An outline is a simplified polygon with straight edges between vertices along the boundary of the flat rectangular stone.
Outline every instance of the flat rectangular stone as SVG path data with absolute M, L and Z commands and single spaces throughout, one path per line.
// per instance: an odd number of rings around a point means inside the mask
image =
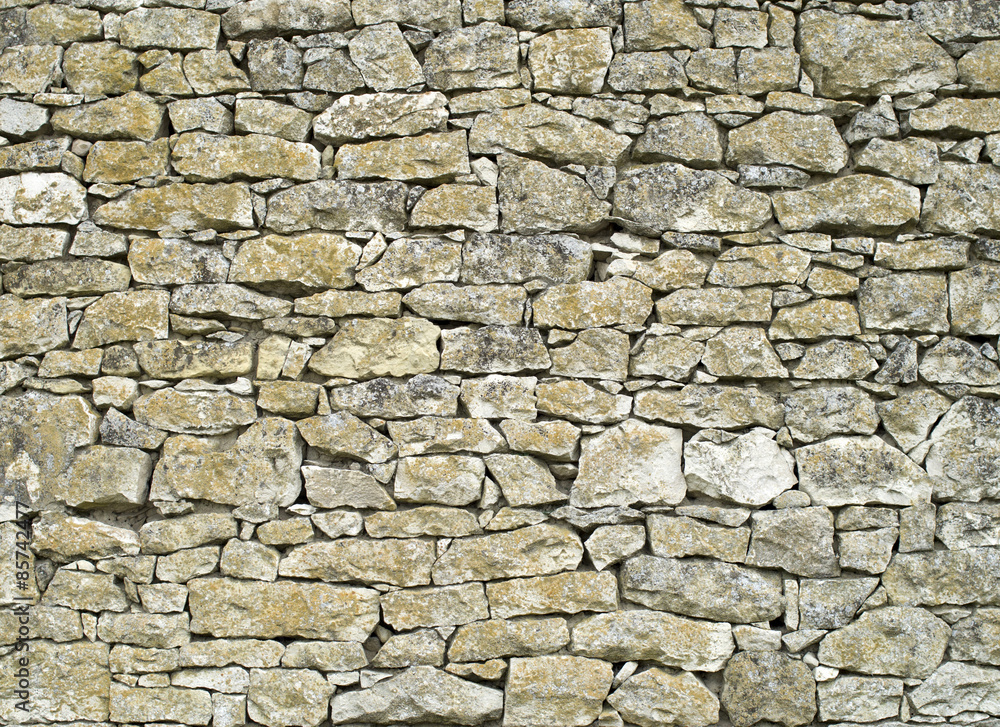
M 222 578 L 203 578 L 188 582 L 192 632 L 216 637 L 303 638 L 345 641 L 363 641 L 371 634 L 379 620 L 379 592 L 364 588 L 293 582 L 266 583 Z

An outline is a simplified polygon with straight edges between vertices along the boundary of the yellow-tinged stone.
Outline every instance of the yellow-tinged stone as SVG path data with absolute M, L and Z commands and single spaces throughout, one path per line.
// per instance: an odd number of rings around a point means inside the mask
M 314 354 L 309 364 L 310 369 L 325 376 L 339 376 L 357 379 L 366 379 L 381 376 L 398 376 L 433 372 L 437 369 L 439 360 L 437 345 L 440 329 L 428 321 L 414 318 L 390 319 L 350 319 L 343 323 L 331 342 Z
M 227 392 L 197 391 L 181 391 L 174 389 L 163 389 L 140 397 L 132 407 L 138 421 L 169 431 L 188 434 L 219 434 L 234 430 L 238 426 L 252 424 L 256 419 L 256 408 L 251 400 L 235 396 Z
M 294 424 L 287 420 L 275 417 L 258 420 L 229 447 L 212 440 L 200 440 L 193 437 L 177 437 L 168 439 L 154 473 L 150 492 L 152 499 L 171 501 L 184 498 L 199 499 L 231 505 L 272 502 L 284 506 L 292 505 L 301 490 L 301 475 L 302 443 Z M 256 415 L 248 417 L 251 423 Z
M 120 46 L 112 41 L 99 43 L 75 43 L 64 53 L 63 68 L 69 89 L 75 93 L 98 95 L 122 94 L 135 90 L 138 78 L 138 71 L 135 53 Z
M 360 581 L 366 583 L 385 583 L 398 586 L 418 586 L 431 584 L 431 569 L 435 556 L 434 544 L 429 541 L 409 539 L 379 539 L 375 540 L 339 539 L 331 541 L 311 543 L 293 548 L 286 553 L 279 564 L 279 575 L 286 577 L 309 578 L 332 582 L 343 581 Z
M 94 220 L 98 225 L 127 229 L 158 230 L 193 230 L 214 229 L 222 231 L 253 227 L 253 218 L 250 192 L 246 184 L 186 184 L 178 183 L 147 189 L 136 189 L 119 198 L 104 204 L 95 211 Z
M 94 182 L 116 184 L 128 182 L 143 178 L 166 175 L 169 151 L 168 140 L 164 138 L 151 143 L 135 142 L 98 141 L 88 154 L 83 179 L 87 182 Z
M 337 152 L 334 165 L 340 179 L 381 179 L 436 182 L 450 181 L 456 176 L 470 173 L 466 135 L 464 130 L 445 133 L 432 133 L 419 136 L 341 146 Z
M 268 235 L 244 242 L 232 262 L 228 281 L 284 287 L 294 283 L 307 288 L 349 288 L 355 284 L 354 271 L 361 254 L 361 248 L 339 234 L 318 232 L 290 236 Z
M 605 699 L 610 691 L 613 673 L 612 665 L 601 660 L 562 655 L 511 659 L 505 690 L 504 727 L 542 727 L 557 724 L 573 727 L 591 724 L 600 715 Z
M 475 580 L 487 580 L 523 576 L 546 575 L 576 569 L 583 557 L 583 545 L 576 533 L 567 528 L 551 524 L 540 524 L 507 532 L 455 540 L 449 549 L 434 565 L 433 573 L 435 585 L 447 585 Z
M 54 131 L 85 139 L 135 139 L 145 141 L 153 141 L 162 129 L 166 109 L 147 95 L 133 91 L 121 96 L 109 98 L 94 103 L 58 109 L 52 113 L 51 122 Z
M 31 639 L 29 652 L 12 650 L 0 659 L 0 688 L 8 697 L 0 702 L 0 720 L 9 725 L 35 722 L 36 720 L 70 722 L 78 720 L 102 722 L 108 719 L 111 678 L 108 662 L 109 648 L 107 644 L 78 641 L 61 644 L 43 640 Z M 29 660 L 30 707 L 28 711 L 19 710 L 14 695 L 21 677 L 17 676 L 20 658 L 27 656 Z
M 0 223 L 8 223 L 16 225 L 49 224 L 76 224 L 87 218 L 86 191 L 78 181 L 67 174 L 56 172 L 49 173 L 27 172 L 22 174 L 0 178 Z
M 236 637 L 277 638 L 285 637 L 353 641 L 363 641 L 374 630 L 379 618 L 379 592 L 364 588 L 337 586 L 315 583 L 287 582 L 268 583 L 221 578 L 205 578 L 187 582 L 190 590 L 191 631 L 197 634 L 209 634 L 217 638 Z
M 154 290 L 138 290 L 134 291 L 109 293 L 87 308 L 74 338 L 73 348 L 86 349 L 121 341 L 139 341 L 166 338 L 168 333 L 168 306 L 170 294 L 166 291 Z
M 771 340 L 813 340 L 833 336 L 853 336 L 861 333 L 857 309 L 850 302 L 821 299 L 808 302 L 801 305 L 779 310 L 769 330 L 768 334 Z
M 39 354 L 66 345 L 68 341 L 66 298 L 38 299 L 23 300 L 16 295 L 1 295 L 0 300 L 0 359 L 9 358 L 25 354 Z
M 255 134 L 236 136 L 224 136 L 201 133 L 182 134 L 173 147 L 170 159 L 176 172 L 191 181 L 211 182 L 279 177 L 302 181 L 311 181 L 318 178 L 320 170 L 320 152 L 311 144 L 291 142 L 274 136 Z
M 621 324 L 639 326 L 644 324 L 652 309 L 651 290 L 644 285 L 630 278 L 616 277 L 606 282 L 584 282 L 553 286 L 544 291 L 534 302 L 534 319 L 537 326 L 547 328 L 580 329 Z
M 121 20 L 120 36 L 122 45 L 132 48 L 162 47 L 177 50 L 194 50 L 202 48 L 215 49 L 219 37 L 220 25 L 219 15 L 201 10 L 183 8 L 159 7 L 157 8 L 140 8 L 126 13 Z
M 496 192 L 493 187 L 459 184 L 446 184 L 427 191 L 414 206 L 410 216 L 410 224 L 415 227 L 440 228 L 465 227 L 481 232 L 491 232 L 497 229 L 499 210 L 496 198 Z
M 253 342 L 246 340 L 230 343 L 219 341 L 192 341 L 163 340 L 137 343 L 135 348 L 140 366 L 150 377 L 158 379 L 174 379 L 208 377 L 225 378 L 248 375 L 252 369 L 254 348 Z

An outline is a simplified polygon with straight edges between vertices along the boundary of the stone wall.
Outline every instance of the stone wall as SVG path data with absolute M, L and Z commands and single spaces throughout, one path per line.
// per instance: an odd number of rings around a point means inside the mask
M 817 0 L 267 0 L 3 0 L 0 12 L 0 482 L 0 724 L 245 725 L 762 726 L 843 723 L 999 725 L 1000 673 L 1000 3 L 990 0 L 852 3 Z

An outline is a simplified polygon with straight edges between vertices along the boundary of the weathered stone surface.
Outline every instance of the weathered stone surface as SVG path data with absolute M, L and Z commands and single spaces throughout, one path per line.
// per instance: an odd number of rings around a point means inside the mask
M 503 154 L 498 157 L 500 170 L 498 186 L 499 208 L 502 215 L 502 229 L 506 232 L 531 233 L 551 231 L 593 232 L 604 225 L 611 205 L 598 199 L 586 182 L 575 175 L 551 169 L 543 163 L 508 154 Z
M 574 163 L 589 165 L 614 165 L 622 158 L 631 141 L 627 136 L 615 134 L 596 123 L 573 115 L 537 104 L 528 105 L 477 116 L 469 136 L 469 151 L 474 154 L 497 154 L 505 151 L 543 159 L 557 164 Z
M 996 435 L 996 423 L 1000 411 L 993 400 L 970 397 L 965 397 L 955 403 L 934 429 L 931 436 L 932 445 L 925 464 L 928 472 L 934 479 L 934 495 L 945 499 L 958 499 L 974 501 L 984 497 L 996 497 L 996 469 L 1000 460 L 1000 440 Z
M 950 329 L 947 316 L 948 300 L 947 284 L 944 276 L 926 273 L 901 273 L 879 278 L 869 278 L 862 283 L 858 295 L 860 320 L 865 329 L 877 331 L 914 331 L 944 333 Z
M 191 580 L 187 585 L 190 590 L 191 631 L 195 633 L 209 634 L 217 638 L 240 637 L 270 638 L 281 637 L 351 641 L 362 641 L 370 635 L 378 621 L 378 593 L 370 589 L 322 584 L 291 582 L 267 583 L 221 578 L 207 578 Z
M 430 666 L 413 666 L 395 676 L 366 689 L 335 695 L 331 702 L 331 723 L 336 724 L 356 723 L 360 720 L 376 724 L 411 723 L 417 722 L 473 725 L 501 717 L 504 707 L 503 692 L 453 676 Z
M 424 320 L 408 318 L 398 319 L 349 319 L 343 323 L 332 340 L 312 357 L 309 364 L 311 369 L 324 376 L 343 376 L 360 379 L 366 379 L 382 376 L 397 376 L 430 373 L 438 367 L 437 341 L 440 331 L 437 327 Z
M 0 222 L 18 225 L 45 224 L 76 224 L 87 218 L 85 190 L 81 184 L 68 175 L 56 172 L 50 173 L 28 172 L 19 175 L 0 178 Z
M 620 576 L 623 597 L 649 607 L 706 619 L 744 623 L 773 620 L 782 614 L 783 608 L 780 578 L 778 574 L 702 558 L 668 558 L 640 555 L 626 560 L 621 569 Z
M 1000 712 L 1000 699 L 996 695 L 1000 680 L 1000 670 L 951 661 L 943 664 L 913 692 L 910 698 L 914 707 L 922 714 L 946 717 L 953 716 L 965 711 L 973 711 L 994 715 Z
M 878 234 L 891 233 L 919 218 L 921 208 L 920 195 L 916 188 L 898 181 L 864 174 L 857 174 L 825 182 L 805 190 L 777 193 L 773 198 L 775 213 L 779 221 L 786 230 L 805 230 Z
M 555 479 L 543 460 L 525 455 L 495 454 L 486 458 L 485 462 L 493 478 L 497 483 L 509 505 L 513 507 L 530 506 L 566 500 L 568 496 L 556 487 Z
M 338 149 L 334 163 L 339 179 L 384 179 L 408 181 L 440 182 L 451 181 L 456 176 L 470 173 L 466 135 L 463 130 L 438 134 L 434 133 L 398 139 L 372 141 L 360 144 L 345 144 Z
M 989 360 L 971 343 L 952 337 L 946 337 L 928 351 L 920 362 L 919 371 L 922 378 L 932 383 L 950 383 L 988 386 L 1000 383 L 1000 371 L 995 363 Z
M 643 325 L 652 308 L 651 291 L 642 284 L 628 278 L 616 277 L 604 283 L 586 282 L 554 286 L 547 289 L 533 301 L 534 319 L 536 325 L 543 328 L 580 329 L 623 324 L 628 325 Z
M 474 580 L 484 580 L 525 576 L 546 575 L 574 569 L 582 559 L 583 547 L 579 537 L 568 529 L 556 525 L 540 524 L 512 531 L 456 540 L 445 554 L 434 563 L 433 580 L 436 585 L 447 585 Z
M 313 506 L 325 508 L 349 507 L 382 510 L 391 510 L 395 508 L 395 503 L 373 476 L 352 470 L 307 466 L 302 468 L 308 500 Z
M 865 392 L 851 386 L 827 386 L 793 392 L 785 397 L 785 422 L 794 438 L 805 443 L 811 443 L 834 434 L 873 434 L 879 425 L 879 414 L 873 401 Z
M 716 172 L 693 170 L 678 164 L 658 164 L 626 171 L 621 176 L 615 186 L 614 215 L 658 231 L 671 230 L 682 232 L 745 232 L 760 228 L 772 217 L 768 196 L 737 187 Z
M 93 720 L 100 721 L 107 720 L 109 715 L 109 693 L 111 681 L 108 663 L 108 645 L 79 641 L 62 644 L 40 639 L 32 639 L 30 665 L 30 717 L 54 721 Z M 5 700 L 0 710 L 0 718 L 9 724 L 21 723 L 24 719 L 23 712 L 17 709 L 13 694 L 18 687 L 17 671 L 24 666 L 17 662 L 24 656 L 24 652 L 11 649 L 3 658 L 4 667 L 1 685 L 13 697 Z
M 360 25 L 367 25 L 390 21 L 417 26 L 438 32 L 461 26 L 462 13 L 459 2 L 455 0 L 431 0 L 415 5 L 404 0 L 391 0 L 384 2 L 373 0 L 359 0 L 351 5 L 355 21 Z
M 311 417 L 296 423 L 300 433 L 308 444 L 333 457 L 345 457 L 372 463 L 383 462 L 396 456 L 397 446 L 386 437 L 352 414 L 344 412 L 337 412 L 329 415 Z
M 574 283 L 586 280 L 590 271 L 593 259 L 590 245 L 570 235 L 547 235 L 521 236 L 490 234 L 475 234 L 470 241 L 463 245 L 461 281 L 468 284 L 514 283 L 538 282 L 547 284 Z
M 39 354 L 65 345 L 68 341 L 66 310 L 66 298 L 23 300 L 15 295 L 2 295 L 0 301 L 0 358 L 10 358 L 25 354 Z
M 858 610 L 879 584 L 877 579 L 860 577 L 847 579 L 804 579 L 800 581 L 798 604 L 800 619 L 799 624 L 802 629 L 834 629 L 846 626 L 852 621 Z
M 270 177 L 284 177 L 299 181 L 316 180 L 320 171 L 320 154 L 312 145 L 300 144 L 264 134 L 251 134 L 233 137 L 224 137 L 200 133 L 182 134 L 172 148 L 171 161 L 176 172 L 191 181 L 204 182 L 231 181 L 235 179 L 258 179 Z
M 533 77 L 535 90 L 555 93 L 582 94 L 597 93 L 603 88 L 605 76 L 613 55 L 610 33 L 606 28 L 575 28 L 567 30 L 555 30 L 533 39 L 529 46 L 528 65 Z
M 724 687 L 720 698 L 735 727 L 748 727 L 762 720 L 781 723 L 789 727 L 810 723 L 816 715 L 815 681 L 808 667 L 803 663 L 778 652 L 766 651 L 749 651 L 736 654 L 728 663 L 724 672 Z
M 730 625 L 693 620 L 656 611 L 626 610 L 586 617 L 572 628 L 571 653 L 618 662 L 633 660 L 649 660 L 665 666 L 696 671 L 720 671 L 735 649 Z
M 477 661 L 510 656 L 537 656 L 557 651 L 569 643 L 570 636 L 566 621 L 561 618 L 529 618 L 515 620 L 493 619 L 460 626 L 448 650 L 448 659 L 459 662 Z
M 121 22 L 121 44 L 130 48 L 163 47 L 178 50 L 195 50 L 201 48 L 215 48 L 220 28 L 220 21 L 217 15 L 199 10 L 172 8 L 140 8 L 125 14 Z
M 125 229 L 160 230 L 198 230 L 207 228 L 225 231 L 253 226 L 250 191 L 244 184 L 225 184 L 215 185 L 178 183 L 147 189 L 138 189 L 100 206 L 94 213 L 94 221 L 100 225 Z
M 711 428 L 736 429 L 757 425 L 775 429 L 782 425 L 784 417 L 783 409 L 776 398 L 755 388 L 745 388 L 730 386 L 714 386 L 688 385 L 677 391 L 646 390 L 635 396 L 634 411 L 639 418 L 662 421 L 672 424 Z
M 929 676 L 937 667 L 943 658 L 950 630 L 946 623 L 922 609 L 891 606 L 862 614 L 858 620 L 842 629 L 831 632 L 820 642 L 819 659 L 821 663 L 836 667 L 869 674 L 881 674 L 923 678 Z
M 90 104 L 55 110 L 50 120 L 55 131 L 86 139 L 135 139 L 150 142 L 154 140 L 162 128 L 166 109 L 147 95 L 136 92 L 130 92 L 122 96 L 110 98 Z
M 847 164 L 848 150 L 836 128 L 832 119 L 822 116 L 807 116 L 779 110 L 730 132 L 726 159 L 731 164 L 776 164 L 792 166 L 812 172 L 835 174 Z
M 857 335 L 861 332 L 857 310 L 850 302 L 819 299 L 798 306 L 782 308 L 775 317 L 769 330 L 769 339 L 774 340 L 814 340 L 831 336 L 846 336 Z
M 996 291 L 1000 289 L 1000 265 L 981 264 L 951 273 L 949 277 L 949 293 L 952 333 L 971 335 L 988 335 L 1000 333 L 1000 310 L 996 303 Z
M 131 290 L 123 293 L 109 293 L 88 307 L 78 328 L 73 343 L 74 348 L 90 348 L 120 341 L 147 341 L 167 337 L 169 322 L 167 308 L 171 297 L 165 290 Z
M 423 194 L 411 211 L 410 224 L 417 227 L 439 228 L 458 227 L 466 227 L 481 232 L 491 232 L 498 228 L 499 207 L 496 200 L 496 192 L 493 188 L 462 184 L 442 185 Z
M 164 389 L 139 398 L 134 405 L 134 412 L 138 421 L 168 431 L 184 434 L 219 434 L 231 431 L 239 426 L 253 423 L 256 418 L 256 409 L 253 402 L 225 392 L 190 392 L 173 389 Z
M 937 145 L 924 138 L 911 137 L 900 141 L 888 141 L 879 138 L 873 139 L 856 155 L 856 167 L 859 171 L 883 173 L 913 184 L 933 184 L 938 180 L 939 170 Z
M 395 496 L 401 501 L 461 506 L 477 501 L 481 495 L 485 466 L 481 459 L 472 456 L 452 455 L 437 455 L 424 457 L 404 457 L 399 462 L 395 482 Z
M 926 472 L 899 451 L 874 437 L 837 437 L 795 450 L 801 489 L 809 494 L 815 504 L 835 506 L 847 504 L 883 504 L 908 506 L 929 500 L 932 483 Z
M 531 658 L 515 658 L 511 660 L 506 686 L 504 712 L 504 727 L 534 727 L 549 724 L 555 719 L 568 726 L 588 725 L 599 716 L 603 703 L 611 688 L 612 674 L 611 665 L 599 660 L 570 656 L 544 656 Z
M 467 584 L 463 585 L 391 591 L 382 597 L 383 614 L 387 623 L 397 630 L 406 630 L 423 627 L 454 626 L 487 619 L 490 614 L 482 584 Z
M 777 445 L 768 430 L 758 430 L 739 436 L 716 430 L 708 429 L 701 431 L 688 440 L 684 447 L 686 484 L 690 491 L 752 507 L 765 505 L 781 493 L 794 487 L 797 481 L 792 471 L 792 456 Z
M 691 555 L 707 557 L 729 562 L 742 563 L 745 559 L 751 531 L 747 528 L 717 527 L 686 516 L 671 517 L 658 514 L 651 514 L 647 517 L 646 526 L 648 532 L 650 548 L 654 555 L 667 558 L 678 558 Z M 586 545 L 593 561 L 591 542 L 598 534 L 608 530 L 621 532 L 623 536 L 636 526 L 606 526 L 597 529 Z M 640 539 L 637 551 L 644 543 Z
M 995 567 L 998 552 L 993 548 L 972 548 L 960 551 L 938 551 L 896 554 L 883 576 L 883 581 L 892 603 L 904 605 L 940 605 L 944 604 L 961 605 L 973 603 L 988 605 L 1000 605 L 997 593 L 999 579 Z
M 730 248 L 716 259 L 707 278 L 708 283 L 729 287 L 744 287 L 782 283 L 800 283 L 811 261 L 810 255 L 796 248 L 786 245 L 763 245 L 749 248 L 741 247 Z
M 695 17 L 690 8 L 677 0 L 643 0 L 642 2 L 626 4 L 624 24 L 628 50 L 655 50 L 666 48 L 686 47 L 695 49 L 711 46 L 711 34 L 699 26 Z
M 400 135 L 409 136 L 428 131 L 442 131 L 448 115 L 446 96 L 437 92 L 420 94 L 384 93 L 365 95 L 346 95 L 339 98 L 313 121 L 314 136 L 321 142 L 335 145 L 353 141 L 361 141 L 371 138 Z
M 537 382 L 537 377 L 516 377 L 494 374 L 486 377 L 463 380 L 461 388 L 461 401 L 472 417 L 492 419 L 518 419 L 532 422 L 537 416 L 535 391 Z
M 722 163 L 723 150 L 719 128 L 709 117 L 699 112 L 694 112 L 651 122 L 637 143 L 633 156 L 637 161 L 650 162 L 668 161 L 681 163 L 693 168 L 716 168 Z
M 456 416 L 459 388 L 438 377 L 421 374 L 402 381 L 384 378 L 379 378 L 366 382 L 335 388 L 330 393 L 330 401 L 332 408 L 345 410 L 362 417 L 377 417 L 390 419 L 423 416 Z
M 132 529 L 116 527 L 82 517 L 70 516 L 55 512 L 45 511 L 34 525 L 33 532 L 33 546 L 39 554 L 59 561 L 74 560 L 80 558 L 100 559 L 123 555 L 132 556 L 139 554 L 139 537 Z
M 680 469 L 681 437 L 680 430 L 629 420 L 597 436 L 583 440 L 580 462 L 580 472 L 571 489 L 570 502 L 575 507 L 597 507 L 613 505 L 630 505 L 636 502 L 651 504 L 678 504 L 683 498 L 687 489 Z
M 790 573 L 808 577 L 840 575 L 836 556 L 833 551 L 833 516 L 826 507 L 807 507 L 770 511 L 760 511 L 752 514 L 753 526 L 753 535 L 747 556 L 746 564 L 766 568 L 780 568 Z
M 981 664 L 1000 665 L 1000 652 L 997 647 L 1000 642 L 996 639 L 1000 631 L 1000 609 L 992 608 L 980 608 L 972 615 L 962 619 L 953 625 L 952 636 L 949 645 L 952 659 L 967 661 L 974 661 Z
M 492 615 L 496 618 L 510 618 L 523 615 L 557 613 L 577 613 L 583 611 L 615 611 L 618 606 L 618 592 L 617 581 L 614 574 L 578 571 L 547 576 L 524 578 L 487 583 L 486 590 Z
M 822 11 L 802 13 L 800 30 L 803 69 L 815 83 L 819 93 L 835 98 L 864 97 L 932 91 L 957 79 L 957 72 L 953 60 L 913 22 L 879 22 L 856 16 L 842 16 Z M 840 47 L 849 48 L 851 52 L 840 52 Z
M 210 341 L 196 342 L 164 341 L 139 342 L 135 347 L 140 367 L 154 378 L 177 379 L 199 377 L 217 377 L 221 378 L 246 375 L 252 370 L 254 350 L 252 342 L 248 341 L 229 343 Z
M 387 583 L 400 586 L 427 585 L 430 581 L 431 565 L 433 561 L 433 546 L 425 541 L 394 539 L 366 540 L 339 539 L 333 541 L 311 543 L 293 548 L 286 553 L 279 564 L 279 576 L 321 579 L 328 582 L 359 581 L 366 583 Z
M 519 86 L 518 58 L 519 54 L 516 30 L 488 22 L 465 28 L 457 28 L 443 32 L 432 41 L 424 55 L 423 73 L 430 88 L 445 91 L 468 89 L 513 88 Z
M 720 288 L 703 289 L 696 290 L 679 290 L 659 300 L 656 305 L 658 318 L 663 323 L 679 325 L 726 325 L 739 322 L 767 322 L 771 320 L 771 291 L 765 288 L 730 289 Z
M 329 180 L 321 180 L 280 191 L 268 199 L 267 225 L 282 234 L 315 228 L 326 230 L 370 230 L 382 232 L 393 232 L 403 229 L 406 219 L 405 208 L 407 189 L 401 182 L 385 182 L 365 183 Z
M 675 91 L 684 87 L 687 79 L 682 65 L 668 52 L 654 52 L 617 53 L 609 68 L 608 85 L 618 92 L 663 91 Z
M 313 0 L 293 0 L 289 2 L 276 2 L 272 0 L 253 0 L 232 7 L 221 16 L 221 28 L 228 38 L 252 37 L 270 34 L 282 35 L 294 32 L 309 33 L 347 30 L 353 24 L 348 0 L 336 0 L 320 3 Z
M 476 330 L 465 328 L 443 330 L 441 336 L 442 340 L 441 369 L 456 370 L 471 374 L 514 373 L 544 370 L 550 368 L 551 360 L 537 329 L 503 326 L 485 326 Z
M 928 232 L 962 233 L 994 233 L 1000 230 L 1000 209 L 989 192 L 1000 180 L 1000 171 L 995 166 L 982 164 L 963 164 L 945 161 L 941 166 L 938 180 L 928 188 L 921 222 Z
M 733 326 L 725 329 L 706 342 L 701 362 L 712 376 L 744 378 L 787 378 L 788 373 L 768 341 L 765 331 L 761 328 L 742 326 Z
M 608 697 L 608 702 L 627 720 L 642 727 L 656 727 L 665 721 L 683 727 L 703 727 L 718 722 L 719 700 L 699 679 L 689 672 L 681 672 L 676 675 L 659 668 L 653 668 L 629 677 Z

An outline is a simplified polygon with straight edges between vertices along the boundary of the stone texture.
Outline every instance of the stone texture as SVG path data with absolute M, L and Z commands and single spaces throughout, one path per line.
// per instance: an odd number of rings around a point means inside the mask
M 750 651 L 736 654 L 726 666 L 721 700 L 735 727 L 748 727 L 762 720 L 784 724 L 789 727 L 810 723 L 816 715 L 815 681 L 807 666 L 780 653 L 767 651 Z
M 739 436 L 716 430 L 708 429 L 700 432 L 688 440 L 684 447 L 685 465 L 684 474 L 688 490 L 715 498 L 753 507 L 765 505 L 783 492 L 794 487 L 797 481 L 792 469 L 792 457 L 777 445 L 768 431 L 761 429 Z
M 907 21 L 883 23 L 857 16 L 845 17 L 822 11 L 804 12 L 801 17 L 802 68 L 811 77 L 820 93 L 836 98 L 864 97 L 932 91 L 958 79 L 954 61 L 915 24 Z M 839 51 L 840 47 L 849 48 L 850 52 Z
M 891 606 L 862 614 L 857 621 L 826 636 L 820 644 L 819 657 L 821 662 L 835 667 L 866 673 L 925 678 L 935 670 L 943 658 L 950 630 L 946 623 L 924 610 L 910 607 Z
M 666 721 L 681 727 L 703 727 L 717 722 L 719 713 L 719 700 L 699 679 L 689 672 L 681 672 L 676 675 L 656 667 L 629 677 L 609 696 L 608 701 L 629 722 L 645 727 L 653 727 Z
M 372 319 L 355 319 L 345 322 L 331 341 L 314 355 L 309 366 L 322 375 L 367 379 L 385 375 L 394 376 L 429 373 L 436 369 L 439 359 L 436 344 L 440 329 L 426 321 L 415 319 L 403 319 L 399 320 L 376 318 Z
M 746 564 L 766 568 L 780 568 L 790 573 L 808 577 L 839 575 L 839 567 L 833 549 L 833 517 L 829 510 L 823 507 L 804 507 L 770 511 L 759 511 L 752 514 L 753 534 L 746 560 Z
M 780 579 L 777 574 L 703 558 L 667 558 L 639 555 L 625 561 L 619 573 L 623 597 L 648 607 L 700 618 L 741 623 L 768 621 L 780 616 L 783 608 Z
M 445 554 L 434 563 L 433 576 L 435 585 L 449 585 L 468 581 L 525 576 L 546 575 L 574 569 L 582 559 L 583 547 L 578 537 L 571 531 L 560 526 L 541 524 L 506 532 L 456 540 Z
M 788 230 L 807 230 L 825 232 L 846 232 L 868 234 L 885 234 L 893 232 L 905 225 L 918 219 L 921 209 L 920 197 L 916 188 L 898 181 L 862 174 L 857 174 L 823 183 L 802 191 L 782 192 L 774 196 L 774 210 L 779 222 Z
M 846 165 L 848 158 L 848 149 L 837 131 L 832 119 L 822 116 L 807 116 L 779 110 L 730 132 L 726 159 L 730 164 L 785 165 L 796 167 L 811 172 L 834 174 Z
M 262 638 L 289 637 L 353 641 L 363 641 L 371 633 L 378 621 L 378 593 L 364 588 L 297 582 L 265 583 L 224 578 L 194 579 L 188 583 L 193 633 L 209 634 L 217 638 L 245 637 Z
M 765 195 L 736 187 L 716 172 L 693 170 L 678 164 L 661 164 L 638 168 L 624 172 L 616 184 L 614 214 L 657 231 L 672 230 L 683 232 L 745 232 L 761 228 L 771 217 L 770 202 Z
M 665 666 L 687 670 L 712 672 L 721 670 L 734 651 L 735 646 L 729 625 L 693 620 L 656 611 L 630 610 L 586 617 L 573 627 L 570 649 L 571 653 L 618 662 L 633 660 L 646 660 Z
M 393 677 L 366 689 L 335 695 L 331 702 L 331 723 L 336 724 L 350 724 L 362 719 L 369 723 L 384 724 L 422 722 L 472 725 L 479 724 L 482 720 L 499 718 L 503 712 L 504 700 L 501 691 L 459 678 L 429 666 L 413 666 Z
M 570 656 L 542 656 L 531 658 L 512 658 L 506 685 L 503 724 L 507 727 L 533 727 L 548 724 L 554 719 L 571 726 L 590 724 L 600 713 L 604 701 L 610 690 L 612 678 L 611 665 L 599 660 Z

